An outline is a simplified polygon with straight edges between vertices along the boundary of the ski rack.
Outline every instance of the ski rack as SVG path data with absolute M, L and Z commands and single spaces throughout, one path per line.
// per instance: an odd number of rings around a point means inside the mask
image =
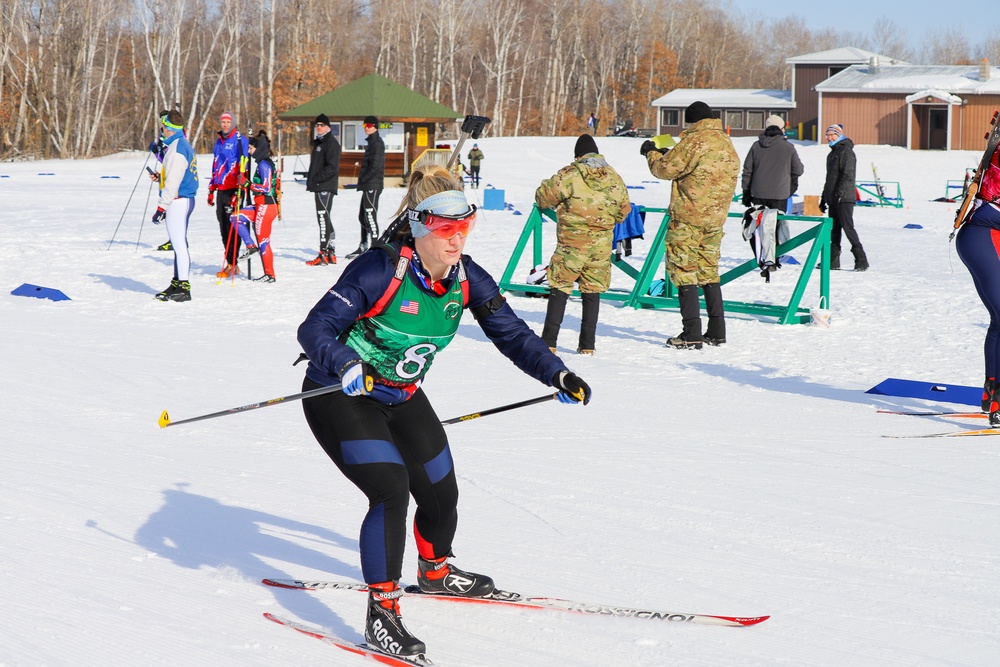
M 777 246 L 776 256 L 783 255 L 796 248 L 811 243 L 808 255 L 802 264 L 802 270 L 788 303 L 784 305 L 755 302 L 723 301 L 726 312 L 777 318 L 777 324 L 798 324 L 812 321 L 808 309 L 800 305 L 816 264 L 820 267 L 819 301 L 830 305 L 830 238 L 833 220 L 828 217 L 788 215 L 779 215 L 778 220 L 813 222 L 815 225 Z M 612 255 L 611 264 L 634 280 L 631 290 L 612 288 L 600 295 L 602 301 L 611 301 L 635 308 L 664 309 L 680 309 L 677 289 L 666 274 L 664 262 L 666 233 L 669 226 L 669 214 L 667 208 L 644 208 L 647 228 L 654 213 L 662 213 L 663 217 L 642 266 L 637 268 L 624 259 Z M 543 225 L 545 217 L 555 222 L 556 218 L 554 211 L 541 209 L 534 205 L 499 282 L 500 290 L 526 294 L 549 294 L 548 286 L 517 283 L 512 280 L 530 241 L 532 259 L 531 266 L 543 264 Z M 756 258 L 752 258 L 720 275 L 720 284 L 724 285 L 748 274 L 758 276 L 760 271 Z M 660 270 L 664 276 L 663 295 L 649 295 L 650 287 Z M 744 214 L 730 212 L 728 218 L 742 219 Z M 572 294 L 579 297 L 579 290 L 573 290 Z
M 862 206 L 886 206 L 896 208 L 904 208 L 904 203 L 899 182 L 887 181 L 880 180 L 877 182 L 872 181 L 862 182 L 856 182 L 856 186 L 858 190 L 872 197 L 872 200 L 858 200 L 857 205 Z

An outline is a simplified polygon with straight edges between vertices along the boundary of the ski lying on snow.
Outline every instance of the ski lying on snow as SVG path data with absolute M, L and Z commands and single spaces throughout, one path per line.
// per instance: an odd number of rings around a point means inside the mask
M 378 662 L 395 667 L 432 667 L 436 664 L 421 655 L 411 658 L 407 658 L 391 655 L 377 651 L 365 644 L 356 644 L 340 638 L 322 629 L 269 613 L 265 612 L 264 617 L 271 621 L 280 624 L 321 640 L 327 644 L 355 654 L 371 658 Z
M 994 428 L 988 428 L 986 429 L 980 429 L 948 432 L 919 435 L 883 435 L 884 438 L 928 438 L 951 437 L 968 437 L 983 436 L 1000 435 L 1000 429 Z
M 769 619 L 770 615 L 751 617 L 725 616 L 659 611 L 617 606 L 569 601 L 557 598 L 524 596 L 518 593 L 497 590 L 485 597 L 468 598 L 446 595 L 421 593 L 417 586 L 408 586 L 404 590 L 407 595 L 472 604 L 494 604 L 517 608 L 554 610 L 578 613 L 713 625 L 730 626 L 751 626 Z M 301 590 L 338 589 L 346 590 L 367 591 L 367 586 L 351 582 L 280 579 L 263 579 L 261 583 L 276 587 Z
M 919 412 L 921 411 L 898 411 L 879 409 L 876 413 L 883 414 L 887 414 L 913 416 L 940 416 L 956 418 L 982 418 L 984 419 L 988 417 L 988 413 L 977 412 L 929 411 Z

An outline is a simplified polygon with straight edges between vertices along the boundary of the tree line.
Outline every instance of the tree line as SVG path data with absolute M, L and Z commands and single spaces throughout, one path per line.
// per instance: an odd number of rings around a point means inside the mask
M 494 119 L 488 131 L 494 136 L 576 134 L 593 112 L 605 128 L 627 118 L 639 127 L 654 127 L 656 114 L 649 102 L 675 88 L 789 88 L 791 79 L 786 57 L 851 45 L 914 63 L 969 64 L 984 56 L 1000 62 L 1000 37 L 973 46 L 957 28 L 939 28 L 925 35 L 914 50 L 905 31 L 886 17 L 876 20 L 870 32 L 810 31 L 801 19 L 743 15 L 721 0 L 509 0 L 487 3 L 462 0 L 264 0 L 256 4 L 232 0 L 4 0 L 0 5 L 0 158 L 83 158 L 144 147 L 155 132 L 159 112 L 176 107 L 185 115 L 189 136 L 198 151 L 210 151 L 220 112 L 230 110 L 242 128 L 264 126 L 306 139 L 278 121 L 279 113 L 374 71 L 462 113 L 479 113 Z

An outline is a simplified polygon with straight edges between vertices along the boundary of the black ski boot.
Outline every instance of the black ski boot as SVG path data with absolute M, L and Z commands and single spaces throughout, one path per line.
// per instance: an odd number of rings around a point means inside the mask
M 344 258 L 350 260 L 356 258 L 369 249 L 367 243 L 362 243 L 356 250 L 346 255 Z
M 1000 397 L 995 394 L 997 388 L 995 380 L 992 378 L 987 378 L 985 382 L 981 404 L 982 411 L 988 413 L 993 412 L 999 409 L 996 399 Z
M 254 282 L 263 283 L 272 283 L 276 282 L 276 278 L 273 276 L 265 273 L 261 276 L 253 279 Z
M 157 251 L 172 251 L 172 242 L 168 240 L 156 248 Z
M 425 644 L 411 634 L 405 626 L 400 616 L 399 599 L 403 593 L 396 582 L 386 582 L 378 584 L 369 584 L 369 597 L 365 630 L 365 642 L 375 650 L 383 653 L 408 657 L 418 656 L 426 651 Z
M 465 572 L 448 563 L 448 556 L 433 561 L 418 557 L 418 584 L 422 593 L 451 595 L 461 597 L 483 597 L 492 593 L 495 587 L 493 580 L 489 577 L 481 574 Z
M 163 291 L 155 295 L 155 298 L 161 301 L 168 301 L 185 302 L 191 300 L 190 285 L 189 281 L 181 281 L 173 278 L 169 287 Z

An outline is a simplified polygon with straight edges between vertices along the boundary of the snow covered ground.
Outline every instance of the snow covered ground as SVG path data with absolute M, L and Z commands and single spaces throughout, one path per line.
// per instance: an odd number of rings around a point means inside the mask
M 1000 658 L 1000 520 L 998 510 L 1000 439 L 883 439 L 882 434 L 916 434 L 965 428 L 951 420 L 880 415 L 875 407 L 953 409 L 961 406 L 864 394 L 887 376 L 978 386 L 987 314 L 948 238 L 955 205 L 930 201 L 979 160 L 973 152 L 913 152 L 886 146 L 858 146 L 859 178 L 868 180 L 872 161 L 885 181 L 900 181 L 906 208 L 857 208 L 856 222 L 873 268 L 832 273 L 832 329 L 776 325 L 768 318 L 730 316 L 727 346 L 697 352 L 665 349 L 661 342 L 681 329 L 678 313 L 603 306 L 594 358 L 575 355 L 580 303 L 570 302 L 559 351 L 595 391 L 589 407 L 547 403 L 448 427 L 462 491 L 457 564 L 493 575 L 500 587 L 532 594 L 677 611 L 773 617 L 753 628 L 720 628 L 405 600 L 404 618 L 441 666 L 878 665 L 988 665 Z M 283 221 L 274 226 L 276 284 L 215 282 L 222 253 L 217 225 L 201 190 L 192 225 L 192 303 L 159 303 L 151 297 L 170 283 L 172 254 L 154 251 L 167 233 L 140 219 L 149 181 L 142 179 L 112 247 L 108 243 L 146 157 L 138 153 L 93 160 L 0 164 L 4 261 L 0 262 L 0 591 L 0 665 L 360 665 L 369 663 L 266 621 L 261 612 L 277 612 L 362 642 L 365 597 L 359 593 L 282 591 L 261 586 L 263 576 L 361 580 L 356 539 L 366 502 L 314 443 L 297 403 L 166 429 L 155 423 L 164 408 L 177 420 L 300 391 L 296 327 L 344 267 L 309 267 L 319 239 L 310 196 L 291 176 L 295 160 L 287 157 Z M 535 185 L 572 159 L 573 138 L 482 139 L 484 182 L 503 189 L 517 211 L 484 211 L 467 251 L 499 278 L 530 209 Z M 548 391 L 504 360 L 468 316 L 425 386 L 442 419 L 541 395 Z M 631 186 L 636 203 L 666 206 L 670 184 L 652 183 L 635 138 L 600 138 L 598 145 Z M 725 298 L 785 303 L 802 266 L 788 266 L 767 285 L 754 273 L 724 288 Z M 340 254 L 356 247 L 358 195 L 348 189 L 334 200 Z M 799 145 L 806 170 L 799 192 L 820 194 L 827 147 Z M 750 257 L 733 220 L 723 245 L 724 269 Z M 58 302 L 10 295 L 22 282 L 60 289 L 73 300 Z M 515 309 L 540 332 L 545 301 L 511 296 Z M 401 199 L 401 189 L 383 194 L 383 222 Z M 408 547 L 405 583 L 415 580 L 415 548 Z M 818 271 L 804 301 L 816 305 Z M 200 156 L 201 176 L 208 175 L 210 156 Z M 652 230 L 633 258 L 642 261 Z M 741 158 L 753 140 L 737 139 Z

